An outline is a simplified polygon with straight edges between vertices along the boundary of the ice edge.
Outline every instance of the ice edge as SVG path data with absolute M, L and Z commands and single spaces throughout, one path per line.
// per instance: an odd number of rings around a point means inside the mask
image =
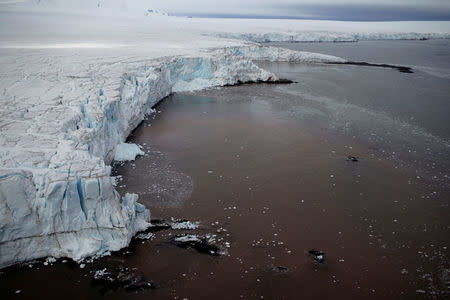
M 144 118 L 154 105 L 174 92 L 191 91 L 217 86 L 224 86 L 248 82 L 272 82 L 278 80 L 277 76 L 255 65 L 252 60 L 313 63 L 346 62 L 338 57 L 256 45 L 252 46 L 231 47 L 205 51 L 202 57 L 181 56 L 156 59 L 130 73 L 123 74 L 120 82 L 119 95 L 108 95 L 100 88 L 97 98 L 88 100 L 80 106 L 80 111 L 65 122 L 64 137 L 42 165 L 33 168 L 25 164 L 12 168 L 0 167 L 0 268 L 26 261 L 44 257 L 67 257 L 76 260 L 127 247 L 133 235 L 150 227 L 150 211 L 137 202 L 139 196 L 127 193 L 122 199 L 114 189 L 114 181 L 110 174 L 110 164 L 114 157 L 116 146 L 124 142 L 128 135 Z

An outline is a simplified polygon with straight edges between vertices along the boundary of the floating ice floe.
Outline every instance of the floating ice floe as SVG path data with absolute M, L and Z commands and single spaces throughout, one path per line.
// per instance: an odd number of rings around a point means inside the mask
M 177 221 L 173 221 L 171 225 L 171 228 L 177 230 L 194 230 L 198 228 L 199 227 L 199 223 L 197 222 L 193 222 L 185 220 L 175 220 Z

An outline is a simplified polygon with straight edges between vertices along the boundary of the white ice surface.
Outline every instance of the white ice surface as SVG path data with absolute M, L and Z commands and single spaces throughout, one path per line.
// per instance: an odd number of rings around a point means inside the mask
M 114 160 L 119 161 L 131 161 L 135 160 L 136 156 L 145 154 L 138 145 L 134 144 L 126 143 L 121 143 L 116 146 Z
M 251 60 L 287 61 L 315 63 L 344 60 L 337 57 L 265 47 L 242 41 L 214 37 L 218 31 L 236 33 L 239 26 L 247 30 L 272 32 L 281 28 L 293 28 L 288 21 L 269 21 L 263 26 L 274 26 L 264 29 L 259 21 L 204 20 L 169 17 L 127 16 L 90 13 L 86 14 L 52 13 L 20 10 L 15 6 L 0 6 L 0 267 L 41 257 L 68 257 L 77 259 L 119 249 L 128 245 L 133 235 L 149 226 L 149 211 L 137 201 L 137 195 L 128 194 L 122 197 L 115 191 L 109 165 L 116 153 L 116 145 L 121 144 L 156 103 L 173 92 L 193 90 L 242 82 L 276 80 L 276 76 L 256 66 Z M 442 22 L 442 28 L 448 31 L 448 22 Z M 425 25 L 426 30 L 437 30 L 434 26 Z

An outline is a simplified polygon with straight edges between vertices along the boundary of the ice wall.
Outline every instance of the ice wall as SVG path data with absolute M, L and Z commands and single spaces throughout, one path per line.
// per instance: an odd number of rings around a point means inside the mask
M 450 34 L 446 32 L 439 33 L 435 32 L 425 33 L 427 32 L 385 32 L 381 31 L 377 32 L 361 32 L 317 31 L 290 31 L 288 32 L 279 31 L 275 32 L 263 32 L 265 33 L 253 32 L 229 33 L 228 32 L 211 34 L 216 37 L 239 39 L 248 41 L 261 43 L 270 42 L 354 42 L 368 40 L 412 40 L 435 39 L 446 39 L 450 38 Z
M 240 82 L 274 81 L 278 79 L 275 75 L 256 66 L 251 60 L 315 62 L 344 61 L 336 57 L 258 46 L 245 47 L 233 47 L 204 52 L 200 57 L 181 56 L 164 58 L 148 61 L 106 84 L 103 78 L 88 78 L 100 85 L 93 96 L 81 95 L 80 99 L 72 103 L 64 102 L 62 96 L 57 96 L 47 104 L 40 99 L 42 91 L 36 90 L 28 99 L 29 103 L 23 111 L 17 111 L 17 105 L 5 106 L 16 111 L 1 111 L 10 118 L 1 123 L 0 145 L 0 268 L 20 262 L 48 256 L 78 259 L 119 249 L 128 245 L 133 235 L 149 226 L 150 211 L 137 202 L 137 195 L 126 194 L 122 199 L 114 189 L 114 180 L 110 176 L 110 164 L 114 156 L 116 146 L 124 141 L 156 103 L 173 92 L 190 91 L 215 86 L 231 85 Z M 78 92 L 93 93 L 80 84 L 71 89 Z M 58 80 L 67 80 L 67 76 L 58 75 L 53 79 L 59 87 Z M 113 69 L 102 71 L 114 74 Z M 69 85 L 76 80 L 68 78 Z M 110 63 L 107 68 L 118 64 Z

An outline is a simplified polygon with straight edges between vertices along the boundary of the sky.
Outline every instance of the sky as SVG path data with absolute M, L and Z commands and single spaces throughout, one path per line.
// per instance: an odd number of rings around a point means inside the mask
M 183 13 L 200 16 L 208 15 L 223 16 L 234 16 L 238 15 L 258 17 L 289 17 L 313 19 L 354 20 L 378 21 L 389 20 L 450 20 L 450 0 L 336 0 L 228 0 L 224 1 L 210 0 L 193 0 L 189 1 L 181 0 L 153 0 L 154 5 L 173 13 Z
M 218 17 L 288 18 L 341 20 L 350 21 L 381 21 L 404 20 L 450 20 L 450 0 L 84 0 L 83 2 L 97 3 L 102 2 L 126 2 L 128 6 L 135 2 L 141 5 L 145 3 L 150 8 L 160 9 L 175 15 L 187 15 L 201 17 L 213 16 Z M 71 2 L 71 7 L 81 0 L 28 0 L 36 2 L 41 1 L 48 1 Z M 27 0 L 0 0 L 0 4 L 4 3 L 23 2 Z

